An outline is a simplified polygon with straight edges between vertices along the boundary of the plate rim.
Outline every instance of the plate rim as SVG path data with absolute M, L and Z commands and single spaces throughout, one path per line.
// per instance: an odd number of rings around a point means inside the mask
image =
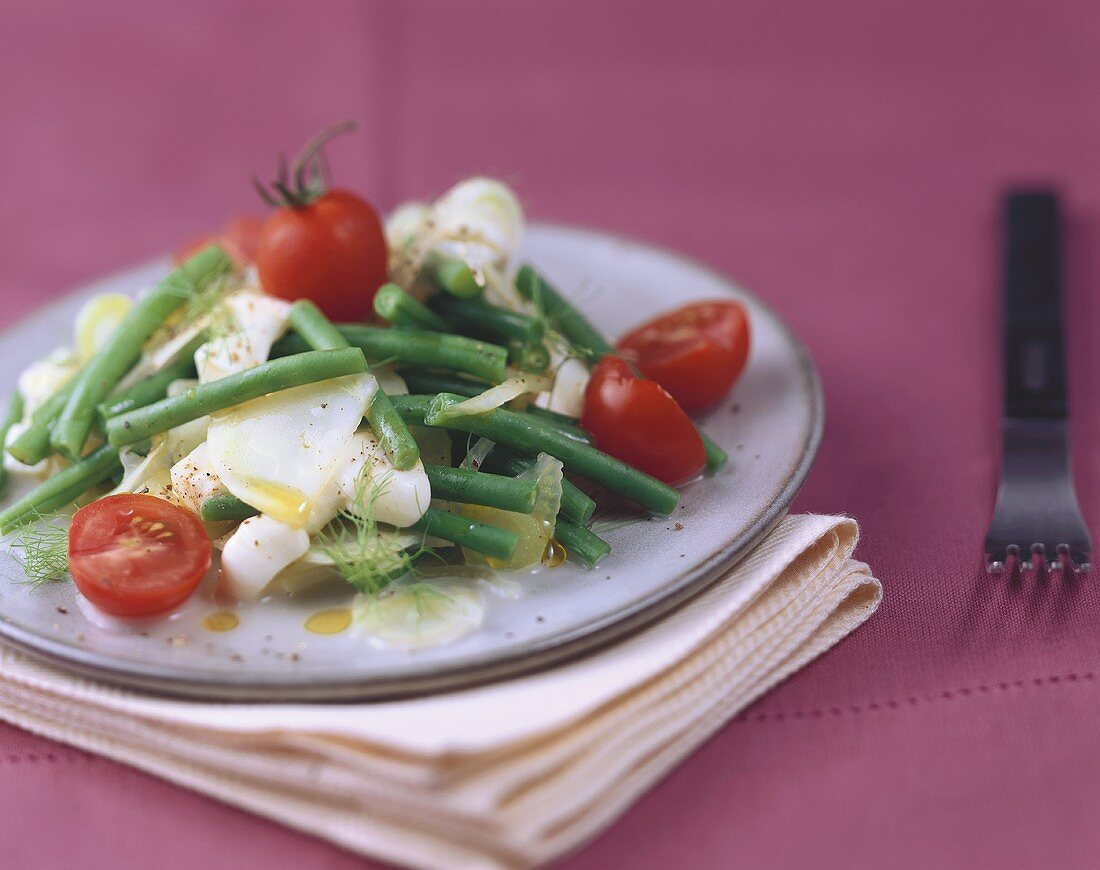
M 655 252 L 707 274 L 731 294 L 746 297 L 772 318 L 794 352 L 810 403 L 810 422 L 799 460 L 787 478 L 779 494 L 740 535 L 679 576 L 676 584 L 624 610 L 534 643 L 518 657 L 506 658 L 490 653 L 453 667 L 431 666 L 430 670 L 387 677 L 373 677 L 366 684 L 346 675 L 328 679 L 310 673 L 295 677 L 250 674 L 247 669 L 211 680 L 119 661 L 89 650 L 82 650 L 21 628 L 0 613 L 0 642 L 81 676 L 164 696 L 198 701 L 255 703 L 384 701 L 453 691 L 528 674 L 573 660 L 632 635 L 699 594 L 743 558 L 780 522 L 807 478 L 822 440 L 825 420 L 824 395 L 819 374 L 807 347 L 772 307 L 730 277 L 698 259 L 663 246 L 622 234 L 575 224 L 539 221 L 529 223 L 530 228 L 597 238 Z M 162 257 L 89 282 L 13 320 L 0 330 L 3 334 L 100 284 L 113 282 L 164 263 Z

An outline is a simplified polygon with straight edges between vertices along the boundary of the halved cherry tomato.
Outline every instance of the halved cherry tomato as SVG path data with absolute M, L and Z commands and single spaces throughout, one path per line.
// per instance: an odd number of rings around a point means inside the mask
M 343 190 L 331 190 L 305 205 L 280 207 L 266 223 L 261 234 L 256 260 L 262 284 L 266 292 L 288 300 L 308 297 L 330 318 L 339 321 L 358 321 L 371 314 L 375 292 L 387 281 L 387 249 L 381 221 L 373 207 L 356 194 Z
M 265 222 L 263 218 L 252 215 L 241 215 L 229 220 L 220 234 L 207 233 L 191 240 L 174 253 L 174 262 L 182 263 L 210 244 L 219 244 L 241 270 L 255 259 L 260 233 Z
M 677 483 L 699 474 L 706 462 L 704 445 L 692 422 L 670 394 L 658 383 L 637 378 L 623 359 L 607 355 L 593 369 L 585 394 L 581 423 L 592 435 L 599 449 L 667 483 Z
M 69 564 L 74 583 L 83 596 L 101 611 L 118 616 L 129 617 L 150 616 L 175 608 L 195 591 L 211 563 L 211 541 L 201 522 L 191 513 L 164 500 L 149 495 L 121 494 L 105 497 L 87 505 L 75 513 L 69 535 Z
M 721 399 L 731 388 L 745 366 L 750 346 L 749 324 L 744 307 L 736 301 L 713 301 L 689 304 L 654 318 L 631 331 L 618 342 L 619 351 L 634 363 L 645 376 L 661 384 L 685 410 L 692 411 L 707 407 Z

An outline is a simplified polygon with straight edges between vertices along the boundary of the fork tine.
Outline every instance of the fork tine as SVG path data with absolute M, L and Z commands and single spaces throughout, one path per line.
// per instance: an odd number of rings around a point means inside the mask
M 1089 569 L 1091 540 L 1076 499 L 1070 466 L 1066 419 L 1067 414 L 1060 292 L 1060 223 L 1058 197 L 1052 190 L 1012 192 L 1005 203 L 1005 366 L 1002 469 L 1001 481 L 985 545 L 987 568 L 1002 571 L 1018 563 L 1021 570 L 1079 572 Z

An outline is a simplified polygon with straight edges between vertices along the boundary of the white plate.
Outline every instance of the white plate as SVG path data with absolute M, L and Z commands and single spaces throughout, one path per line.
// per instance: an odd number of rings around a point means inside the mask
M 752 348 L 747 369 L 730 397 L 702 420 L 708 433 L 731 453 L 726 470 L 688 486 L 676 515 L 627 525 L 605 534 L 615 552 L 592 571 L 571 564 L 513 577 L 516 597 L 484 590 L 484 621 L 478 630 L 450 644 L 410 651 L 380 648 L 353 629 L 325 637 L 306 631 L 305 618 L 333 602 L 278 599 L 239 608 L 240 626 L 223 634 L 204 630 L 201 618 L 220 608 L 202 591 L 175 616 L 122 632 L 95 627 L 81 614 L 71 583 L 53 583 L 32 591 L 10 553 L 0 551 L 0 638 L 87 675 L 169 694 L 220 699 L 347 700 L 435 691 L 519 673 L 573 656 L 634 630 L 700 590 L 745 554 L 783 515 L 808 472 L 820 438 L 824 412 L 818 378 L 804 348 L 767 307 L 720 275 L 671 253 L 605 234 L 539 224 L 530 230 L 523 254 L 611 335 L 620 333 L 645 318 L 688 301 L 733 295 L 746 303 L 751 317 Z M 76 309 L 90 294 L 108 291 L 132 293 L 147 287 L 167 269 L 161 262 L 109 279 L 40 311 L 0 335 L 0 384 L 10 385 L 27 363 L 67 339 Z

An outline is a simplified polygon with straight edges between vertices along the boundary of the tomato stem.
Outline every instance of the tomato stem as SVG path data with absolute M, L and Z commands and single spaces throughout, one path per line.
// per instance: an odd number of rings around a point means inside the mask
M 295 209 L 305 208 L 326 193 L 329 187 L 329 172 L 323 151 L 324 147 L 332 138 L 355 130 L 357 125 L 354 121 L 348 120 L 325 129 L 307 143 L 289 166 L 285 155 L 279 154 L 277 169 L 277 177 L 266 186 L 253 175 L 253 184 L 262 199 L 269 205 L 275 208 L 287 207 Z

